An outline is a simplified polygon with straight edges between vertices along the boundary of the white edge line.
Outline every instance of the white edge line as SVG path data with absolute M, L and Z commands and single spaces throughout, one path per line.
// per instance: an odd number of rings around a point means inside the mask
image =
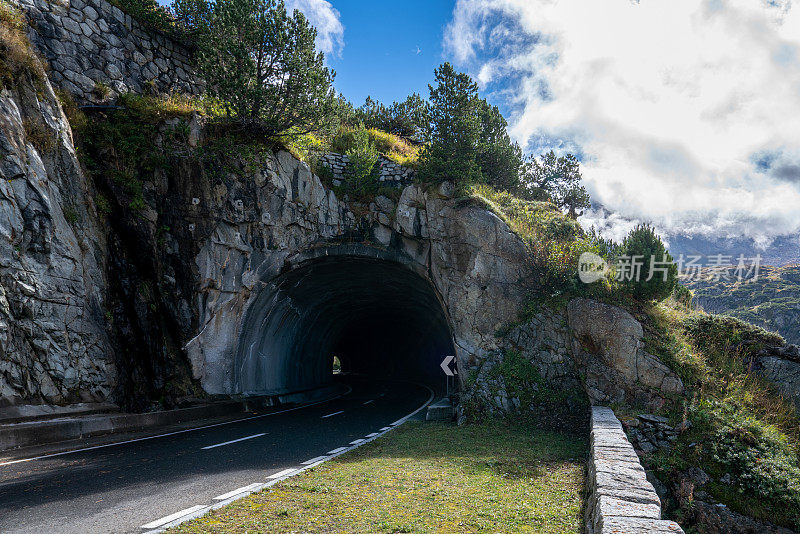
M 367 405 L 374 402 L 374 399 L 370 399 L 372 400 L 367 400 L 367 401 L 363 403 L 363 405 Z
M 288 468 L 268 476 L 266 477 L 269 479 L 279 479 L 287 476 L 296 472 L 300 470 L 300 468 Z
M 321 416 L 321 418 L 326 418 L 330 417 L 344 413 L 345 410 L 341 410 L 336 412 Z
M 347 447 L 340 447 L 338 448 L 337 448 L 327 452 L 326 454 L 329 455 L 334 455 L 342 452 L 347 450 Z
M 207 450 L 239 442 L 256 438 L 266 435 L 266 433 L 261 433 L 252 435 L 232 440 L 225 442 L 207 446 L 201 448 L 201 450 Z
M 247 486 L 241 487 L 219 496 L 215 497 L 214 496 L 214 500 L 225 500 L 242 493 L 252 490 L 261 485 L 261 483 L 254 483 Z
M 120 445 L 175 435 L 247 421 L 298 410 L 332 401 L 341 397 L 348 395 L 353 389 L 348 385 L 349 391 L 324 400 L 318 401 L 308 404 L 274 412 L 218 423 L 176 431 L 152 436 L 147 436 L 139 438 L 77 449 L 27 458 L 9 461 L 0 463 L 0 467 L 20 463 L 65 455 L 92 450 Z
M 142 526 L 141 528 L 147 529 L 156 528 L 199 510 L 206 507 L 202 505 L 196 505 L 191 507 L 161 518 L 153 521 Z
M 327 458 L 327 455 L 323 455 L 308 460 L 301 463 L 301 465 L 308 465 L 313 464 L 319 462 L 319 461 Z
M 358 445 L 363 443 L 367 440 L 365 439 L 357 439 L 351 442 L 350 441 L 350 445 Z
M 366 434 L 366 438 L 370 438 L 378 436 L 380 434 L 377 432 L 373 432 L 375 433 L 371 433 L 367 435 Z
M 251 490 L 236 495 L 228 499 L 210 505 L 191 513 L 181 517 L 170 523 L 163 525 L 156 529 L 142 533 L 145 534 L 158 534 L 164 532 L 167 528 L 171 528 L 186 522 L 200 517 L 211 511 L 219 509 L 235 501 L 245 497 L 253 493 L 260 491 L 288 478 L 292 477 L 348 452 L 374 440 L 392 430 L 412 417 L 428 406 L 434 400 L 434 393 L 432 389 L 427 386 L 422 386 L 429 390 L 430 394 L 429 399 L 421 406 L 414 411 L 403 418 L 395 425 L 391 427 L 383 427 L 387 430 L 382 430 L 377 436 L 367 439 L 356 445 L 335 449 L 336 452 L 331 451 L 326 459 L 322 460 L 317 463 L 305 466 L 286 476 L 279 479 L 275 479 L 255 487 Z

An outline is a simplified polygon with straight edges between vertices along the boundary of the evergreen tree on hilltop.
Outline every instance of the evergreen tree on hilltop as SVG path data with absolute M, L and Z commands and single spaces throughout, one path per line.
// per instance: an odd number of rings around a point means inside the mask
M 445 63 L 435 70 L 436 87 L 429 85 L 430 97 L 428 114 L 429 122 L 426 133 L 427 144 L 420 158 L 419 174 L 422 179 L 439 182 L 448 181 L 459 183 L 470 183 L 480 181 L 481 173 L 477 158 L 478 145 L 481 127 L 479 115 L 478 85 L 466 74 L 456 72 L 450 63 Z
M 268 135 L 284 134 L 288 132 L 299 135 L 319 130 L 335 115 L 335 96 L 331 87 L 335 73 L 324 66 L 324 55 L 315 51 L 316 31 L 298 9 L 289 15 L 282 0 L 175 0 L 174 9 L 179 21 L 196 36 L 199 68 L 207 83 L 208 94 L 219 101 L 228 117 Z

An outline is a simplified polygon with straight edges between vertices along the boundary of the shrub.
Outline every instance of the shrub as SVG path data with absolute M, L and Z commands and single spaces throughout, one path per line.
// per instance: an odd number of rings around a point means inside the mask
M 713 487 L 719 492 L 733 491 L 746 499 L 748 503 L 736 503 L 760 518 L 789 525 L 795 528 L 800 527 L 800 467 L 797 456 L 786 436 L 774 428 L 742 412 L 739 406 L 725 402 L 704 402 L 691 411 L 697 425 L 705 429 L 709 439 L 703 454 L 711 469 L 718 475 L 724 473 L 730 474 L 730 489 L 718 484 Z
M 634 296 L 645 301 L 662 300 L 668 297 L 673 291 L 677 283 L 677 267 L 661 240 L 653 228 L 648 225 L 637 225 L 629 234 L 622 243 L 622 250 L 623 254 L 619 259 L 624 261 L 618 264 L 618 268 L 629 271 L 618 273 L 621 277 L 623 283 Z M 637 262 L 643 262 L 639 273 L 632 267 Z M 663 268 L 663 272 L 655 271 Z
M 353 146 L 345 152 L 349 159 L 346 170 L 347 176 L 345 183 L 347 190 L 357 195 L 362 195 L 367 193 L 376 188 L 378 184 L 374 174 L 375 166 L 378 160 L 378 155 L 366 129 L 362 127 L 353 131 Z

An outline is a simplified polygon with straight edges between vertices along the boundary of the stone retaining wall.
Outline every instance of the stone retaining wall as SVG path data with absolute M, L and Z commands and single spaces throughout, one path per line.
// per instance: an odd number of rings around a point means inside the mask
M 381 156 L 378 162 L 378 179 L 383 185 L 396 186 L 401 186 L 410 185 L 413 181 L 415 174 L 412 169 L 402 166 L 392 161 L 385 157 Z M 346 169 L 349 162 L 349 158 L 346 154 L 330 153 L 319 155 L 319 160 L 320 164 L 330 169 L 334 180 L 334 185 L 339 185 L 346 180 Z
M 647 481 L 645 472 L 632 446 L 628 441 L 620 423 L 610 408 L 594 406 L 591 413 L 591 459 L 588 479 L 590 494 L 587 502 L 585 532 L 591 534 L 676 533 L 684 533 L 676 522 L 661 519 L 661 501 L 651 483 Z
M 143 92 L 150 83 L 159 92 L 199 93 L 202 84 L 191 68 L 191 51 L 165 35 L 147 30 L 129 15 L 105 0 L 9 0 L 25 12 L 30 22 L 29 37 L 51 66 L 50 78 L 55 85 L 74 94 L 81 103 L 91 102 L 99 103 L 111 96 L 103 86 L 117 93 Z

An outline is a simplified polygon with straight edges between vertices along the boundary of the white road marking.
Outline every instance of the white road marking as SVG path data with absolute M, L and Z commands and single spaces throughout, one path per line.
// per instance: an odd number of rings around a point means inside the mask
M 235 443 L 260 437 L 266 435 L 264 433 L 257 434 L 229 441 L 208 446 L 200 448 L 203 450 L 207 450 Z
M 271 416 L 294 411 L 325 403 L 350 393 L 352 388 L 347 393 L 328 399 L 296 407 L 259 415 L 192 428 L 151 436 L 147 436 L 123 441 L 88 447 L 54 453 L 28 458 L 4 462 L 0 463 L 0 466 L 10 465 L 76 453 L 131 443 L 171 436 L 211 428 L 252 420 Z
M 397 426 L 401 424 L 405 421 L 405 419 L 401 419 L 394 422 L 390 423 L 390 426 L 395 427 L 393 426 Z
M 195 506 L 180 511 L 170 515 L 154 521 L 144 525 L 140 528 L 148 529 L 152 529 L 164 525 L 181 517 L 190 514 L 199 510 L 206 507 L 202 505 L 195 505 Z
M 372 400 L 369 400 L 363 403 L 363 405 L 367 405 L 375 401 L 373 400 L 375 399 L 370 399 Z
M 340 411 L 339 411 L 322 416 L 321 418 L 326 418 L 341 414 L 342 413 L 344 413 L 344 410 Z
M 215 510 L 239 499 L 247 492 L 243 492 L 225 500 L 222 500 L 207 507 L 200 506 L 192 508 L 189 514 L 180 516 L 169 526 L 175 526 L 205 514 L 208 510 Z M 308 469 L 313 468 L 316 464 L 311 464 L 298 469 L 288 469 L 270 476 L 269 481 L 263 484 L 256 485 L 254 491 L 270 487 L 279 482 L 282 475 L 286 477 L 299 474 Z M 356 448 L 362 444 L 376 438 L 370 438 L 370 440 L 360 439 L 352 443 L 350 447 L 341 447 L 328 452 L 327 455 L 338 455 Z M 404 422 L 418 413 L 429 405 L 434 398 L 434 392 L 426 386 L 430 393 L 429 399 L 415 411 L 396 422 L 395 426 Z M 154 534 L 162 532 L 165 524 L 161 523 L 161 528 L 143 534 Z M 380 429 L 382 433 L 386 433 L 394 427 L 384 427 Z M 330 459 L 331 456 L 319 461 L 320 464 Z
M 295 472 L 299 470 L 295 468 L 290 468 L 273 474 L 268 476 L 267 478 L 270 479 L 277 479 L 286 476 Z
M 374 432 L 367 435 L 366 436 L 367 438 L 371 438 L 380 435 L 380 433 Z
M 253 490 L 262 485 L 261 483 L 254 483 L 247 486 L 241 487 L 216 497 L 214 497 L 214 500 L 225 500 L 236 495 Z
M 306 461 L 302 462 L 302 465 L 309 465 L 318 462 L 327 458 L 328 456 L 326 455 L 324 456 L 319 456 Z

